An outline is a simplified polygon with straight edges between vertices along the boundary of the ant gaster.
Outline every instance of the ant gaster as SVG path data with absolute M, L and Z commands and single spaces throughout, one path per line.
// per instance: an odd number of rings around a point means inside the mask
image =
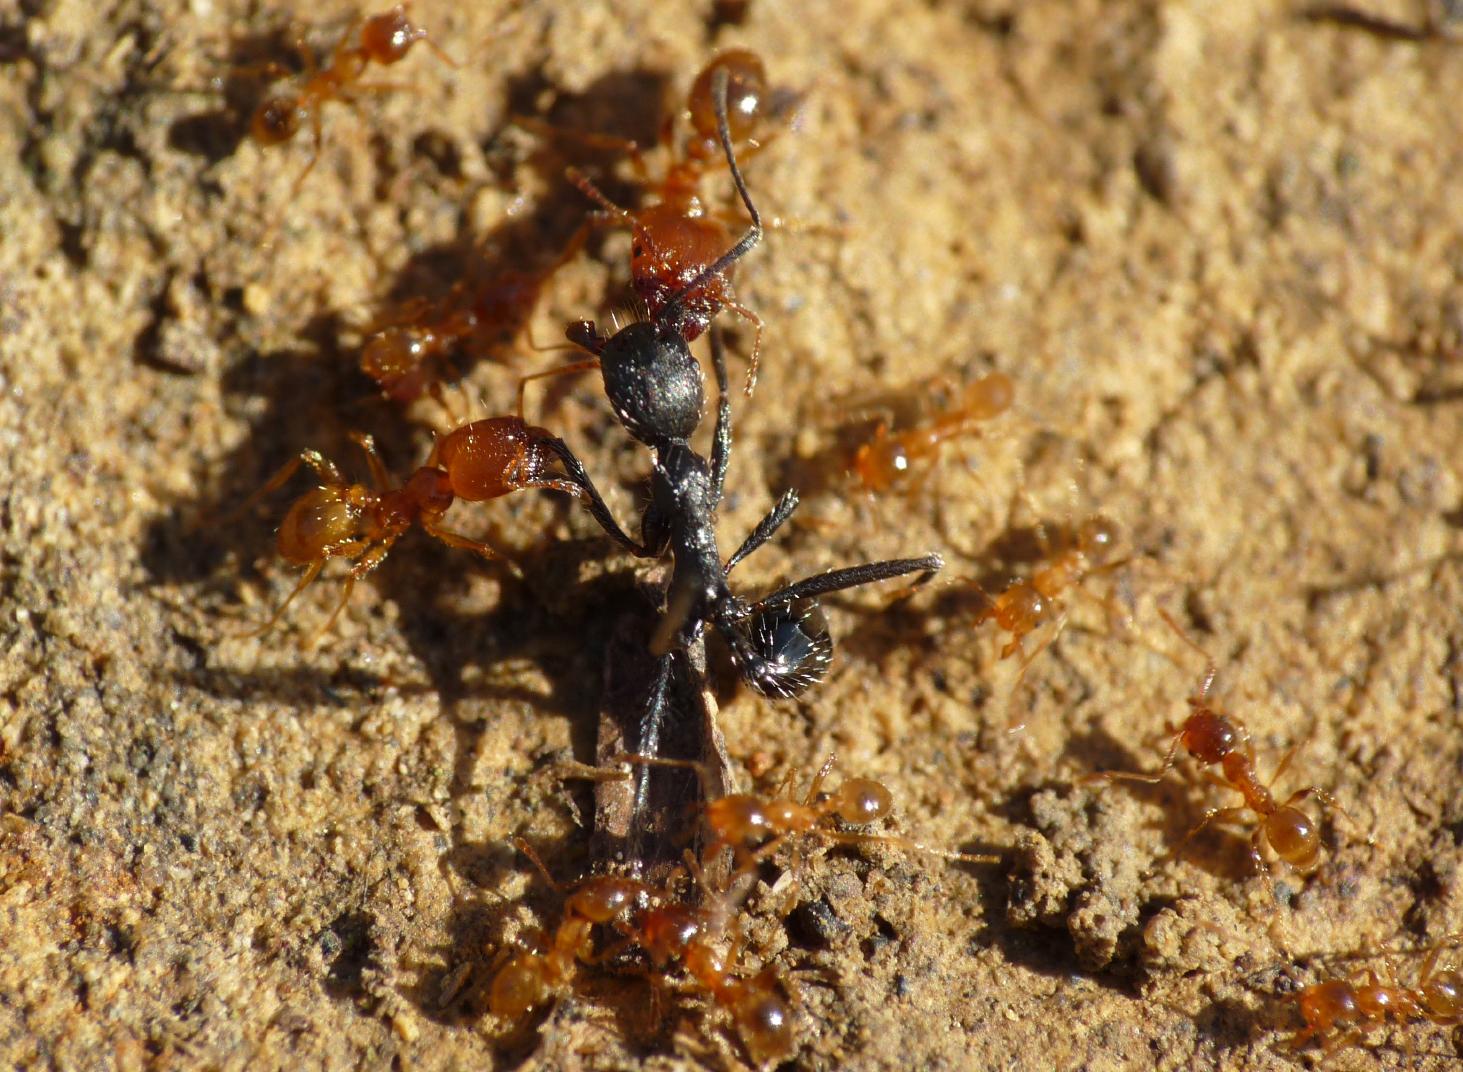
M 684 337 L 689 298 L 721 275 L 759 242 L 763 226 L 735 158 L 727 117 L 728 71 L 718 68 L 711 83 L 720 140 L 735 186 L 752 222 L 744 236 L 661 305 L 648 319 L 629 324 L 606 338 L 587 320 L 569 326 L 567 336 L 596 357 L 568 369 L 600 368 L 607 398 L 627 433 L 656 452 L 648 506 L 642 518 L 640 543 L 630 538 L 602 511 L 597 493 L 585 488 L 602 526 L 620 544 L 641 557 L 658 557 L 668 549 L 674 559 L 665 615 L 649 646 L 657 656 L 688 648 L 709 624 L 725 639 L 741 678 L 759 693 L 775 697 L 796 696 L 827 674 L 833 643 L 815 599 L 829 593 L 910 574 L 933 575 L 944 563 L 938 554 L 857 565 L 804 578 L 751 603 L 731 592 L 728 577 L 738 563 L 768 540 L 792 515 L 800 499 L 789 489 L 724 563 L 715 533 L 716 510 L 721 502 L 732 442 L 728 379 L 720 331 L 711 326 L 711 355 L 718 386 L 718 409 L 710 460 L 697 453 L 688 441 L 702 422 L 706 405 L 703 374 Z M 671 665 L 662 657 L 643 717 L 637 751 L 648 756 L 656 755 Z M 637 812 L 645 800 L 647 768 L 642 768 L 636 791 Z
M 1282 802 L 1276 802 L 1270 787 L 1286 770 L 1296 751 L 1293 747 L 1280 762 L 1268 783 L 1258 781 L 1253 743 L 1244 724 L 1214 708 L 1208 699 L 1218 667 L 1210 660 L 1198 692 L 1187 700 L 1191 713 L 1175 733 L 1162 765 L 1156 773 L 1109 771 L 1086 776 L 1084 782 L 1123 780 L 1153 784 L 1161 781 L 1176 762 L 1180 747 L 1203 766 L 1220 765 L 1219 782 L 1242 796 L 1243 805 L 1208 810 L 1180 843 L 1186 843 L 1211 823 L 1235 820 L 1249 813 L 1259 820 L 1251 840 L 1250 857 L 1257 872 L 1270 879 L 1261 848 L 1267 843 L 1276 855 L 1298 872 L 1307 872 L 1315 868 L 1321 851 L 1320 831 L 1313 819 L 1296 805 L 1312 795 L 1333 811 L 1345 813 L 1330 792 L 1313 785 L 1297 790 Z M 1159 613 L 1181 639 L 1207 657 L 1165 610 Z

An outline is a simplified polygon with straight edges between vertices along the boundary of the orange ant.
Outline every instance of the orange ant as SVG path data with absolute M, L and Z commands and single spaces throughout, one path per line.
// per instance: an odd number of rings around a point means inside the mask
M 577 169 L 569 168 L 568 178 L 603 210 L 597 220 L 623 223 L 632 231 L 631 275 L 633 288 L 651 318 L 674 297 L 682 307 L 681 332 L 688 343 L 698 337 L 721 309 L 728 309 L 753 325 L 754 335 L 745 390 L 750 396 L 755 386 L 764 325 L 760 317 L 734 299 L 731 265 L 687 293 L 682 291 L 731 246 L 731 232 L 723 221 L 709 214 L 699 194 L 700 180 L 722 158 L 714 94 L 719 75 L 725 72 L 726 114 L 731 140 L 754 151 L 763 145 L 755 137 L 765 118 L 762 101 L 767 93 L 765 67 L 757 55 L 742 48 L 719 53 L 698 75 L 689 91 L 687 115 L 691 129 L 679 157 L 672 160 L 661 180 L 654 185 L 655 202 L 634 212 L 614 203 Z M 592 144 L 628 150 L 637 170 L 644 176 L 647 170 L 637 144 L 593 135 L 573 135 Z M 562 133 L 525 118 L 522 125 L 551 133 Z
M 427 392 L 443 404 L 438 366 L 446 366 L 446 352 L 465 340 L 470 347 L 493 348 L 511 342 L 521 329 L 546 282 L 578 252 L 587 236 L 587 227 L 578 230 L 555 261 L 538 271 L 504 270 L 475 283 L 459 282 L 440 300 L 409 299 L 377 319 L 368 331 L 359 360 L 361 371 L 377 383 L 385 397 L 403 403 L 413 402 Z
M 493 547 L 443 528 L 440 520 L 456 499 L 481 503 L 525 488 L 548 488 L 578 496 L 585 493 L 578 480 L 554 475 L 549 467 L 558 459 L 572 475 L 578 474 L 578 463 L 559 439 L 541 427 L 527 425 L 520 417 L 502 416 L 478 420 L 461 426 L 437 440 L 427 461 L 400 486 L 393 486 L 370 436 L 352 432 L 351 438 L 366 455 L 375 488 L 348 481 L 336 465 L 316 450 L 305 450 L 285 464 L 241 509 L 284 485 L 304 463 L 316 472 L 322 483 L 294 500 L 278 529 L 277 549 L 287 562 L 308 567 L 297 585 L 264 624 L 242 636 L 257 636 L 273 627 L 294 599 L 313 582 L 329 559 L 339 557 L 357 560 L 346 576 L 341 597 L 325 624 L 309 640 L 329 630 L 345 606 L 356 582 L 381 564 L 397 540 L 416 523 L 441 542 L 491 558 L 501 556 Z
M 673 961 L 681 961 L 694 983 L 718 1004 L 729 1009 L 744 1043 L 758 1064 L 792 1054 L 791 1012 L 772 986 L 772 973 L 765 971 L 748 980 L 731 974 L 737 948 L 723 949 L 724 938 L 739 898 L 729 893 L 716 897 L 708 909 L 672 902 L 646 907 L 656 892 L 638 880 L 603 875 L 581 883 L 565 900 L 563 919 L 542 951 L 519 951 L 497 970 L 489 987 L 489 1010 L 496 1016 L 517 1021 L 567 988 L 578 965 L 604 962 L 637 947 L 644 951 L 658 970 L 665 971 Z M 610 926 L 626 937 L 626 941 L 596 954 L 594 946 L 595 926 Z M 562 890 L 529 845 L 520 839 L 514 841 L 553 889 Z
M 333 50 L 329 64 L 320 69 L 311 51 L 301 45 L 297 47 L 305 68 L 303 81 L 293 91 L 267 97 L 255 109 L 249 123 L 250 134 L 259 145 L 267 147 L 290 141 L 307 122 L 314 134 L 314 149 L 309 163 L 294 183 L 297 189 L 316 164 L 323 144 L 322 106 L 330 100 L 351 101 L 356 93 L 385 91 L 402 87 L 386 84 L 364 84 L 360 80 L 371 62 L 385 67 L 403 60 L 414 44 L 421 40 L 449 67 L 458 65 L 430 39 L 426 30 L 408 20 L 405 2 L 382 14 L 359 20 Z M 275 64 L 266 65 L 266 73 L 276 76 L 282 72 Z M 359 31 L 359 45 L 350 44 Z
M 979 425 L 995 418 L 1009 409 L 1014 399 L 1014 384 L 1004 373 L 993 372 L 975 381 L 958 393 L 955 399 L 902 430 L 891 432 L 888 421 L 880 420 L 869 439 L 859 445 L 853 453 L 849 468 L 866 490 L 875 493 L 886 492 L 908 474 L 916 462 L 935 456 L 944 441 L 973 434 Z M 930 385 L 928 381 L 917 388 L 922 397 Z
M 897 835 L 837 830 L 834 823 L 865 825 L 889 817 L 894 800 L 886 785 L 869 778 L 845 778 L 833 791 L 823 792 L 823 784 L 838 760 L 831 754 L 815 775 L 802 801 L 775 794 L 768 796 L 752 793 L 731 794 L 709 801 L 705 807 L 705 825 L 710 836 L 703 854 L 708 860 L 727 847 L 733 850 L 739 875 L 748 873 L 790 838 L 811 833 L 828 842 L 848 844 L 885 844 L 963 862 L 1000 863 L 999 856 L 970 854 L 937 848 Z M 696 767 L 697 762 L 659 757 L 625 756 L 624 761 L 659 766 Z
M 1282 759 L 1267 784 L 1258 782 L 1254 749 L 1248 730 L 1237 720 L 1213 708 L 1208 699 L 1218 667 L 1166 611 L 1160 608 L 1159 613 L 1182 640 L 1209 661 L 1199 691 L 1187 699 L 1191 714 L 1175 732 L 1161 768 L 1155 773 L 1108 771 L 1085 776 L 1083 783 L 1120 780 L 1156 784 L 1175 766 L 1180 747 L 1204 767 L 1219 764 L 1220 773 L 1213 781 L 1242 795 L 1243 805 L 1209 809 L 1179 844 L 1185 844 L 1213 821 L 1225 822 L 1251 813 L 1259 820 L 1251 839 L 1250 857 L 1257 871 L 1271 881 L 1261 850 L 1267 843 L 1278 857 L 1298 872 L 1307 873 L 1317 865 L 1321 848 L 1318 825 L 1296 805 L 1312 795 L 1333 811 L 1346 814 L 1331 794 L 1318 786 L 1308 786 L 1293 793 L 1282 803 L 1276 802 L 1270 787 L 1287 770 L 1297 749 L 1293 747 Z
M 1304 987 L 1295 998 L 1305 1026 L 1290 1039 L 1290 1047 L 1297 1050 L 1312 1039 L 1324 1040 L 1322 1046 L 1325 1056 L 1359 1042 L 1369 1030 L 1390 1023 L 1401 1025 L 1422 1020 L 1441 1026 L 1463 1025 L 1463 973 L 1456 969 L 1436 970 L 1442 949 L 1458 945 L 1456 935 L 1432 947 L 1422 964 L 1415 987 L 1383 984 L 1372 968 L 1344 980 L 1330 980 Z M 1412 1054 L 1410 1037 L 1406 1042 L 1410 1065 Z
M 1024 638 L 1040 626 L 1055 619 L 1059 627 L 1065 623 L 1067 611 L 1060 597 L 1064 591 L 1080 583 L 1093 572 L 1119 565 L 1108 561 L 1119 539 L 1119 528 L 1109 518 L 1098 515 L 1087 519 L 1073 530 L 1064 531 L 1056 542 L 1060 548 L 1047 564 L 1026 580 L 1014 582 L 995 597 L 976 586 L 987 602 L 975 619 L 976 626 L 992 620 L 1012 637 L 1000 651 L 1002 660 L 1022 651 Z M 1022 671 L 1050 643 L 1054 636 L 1022 661 Z M 1051 545 L 1043 527 L 1042 543 Z
M 566 989 L 578 964 L 595 962 L 593 928 L 598 925 L 625 926 L 632 912 L 646 899 L 650 891 L 642 882 L 626 878 L 602 876 L 583 881 L 566 899 L 562 921 L 543 951 L 522 950 L 514 954 L 496 972 L 489 988 L 489 1009 L 494 1015 L 514 1021 L 547 1003 L 552 997 Z M 527 855 L 552 889 L 562 892 L 563 887 L 554 880 L 530 845 L 516 838 L 515 846 Z

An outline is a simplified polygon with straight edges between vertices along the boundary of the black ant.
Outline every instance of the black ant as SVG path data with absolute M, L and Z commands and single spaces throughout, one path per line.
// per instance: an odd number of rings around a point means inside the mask
M 303 81 L 291 92 L 272 95 L 258 104 L 249 121 L 250 136 L 259 144 L 266 147 L 282 144 L 294 138 L 305 124 L 311 125 L 315 144 L 309 163 L 293 184 L 297 189 L 314 168 L 323 144 L 322 106 L 330 100 L 348 102 L 361 92 L 377 92 L 398 87 L 360 82 L 370 63 L 386 66 L 402 61 L 415 43 L 424 42 L 442 61 L 455 68 L 456 63 L 430 39 L 425 29 L 412 23 L 406 13 L 407 4 L 403 3 L 382 14 L 359 20 L 334 48 L 328 64 L 319 68 L 311 51 L 301 45 L 298 50 L 305 67 Z M 264 73 L 276 76 L 281 72 L 275 64 L 265 65 Z M 359 44 L 351 44 L 359 34 Z
M 665 613 L 649 645 L 656 656 L 674 655 L 699 641 L 708 623 L 725 639 L 740 677 L 760 694 L 781 698 L 796 696 L 827 675 L 833 643 L 816 599 L 829 593 L 912 574 L 925 581 L 944 565 L 938 554 L 857 565 L 804 578 L 751 602 L 731 592 L 729 573 L 789 520 L 800 500 L 790 488 L 728 559 L 721 559 L 715 528 L 716 512 L 722 498 L 732 441 L 728 378 L 721 332 L 712 324 L 711 356 L 718 389 L 718 410 L 710 459 L 696 453 L 689 441 L 702 422 L 706 406 L 703 374 L 685 338 L 691 300 L 759 243 L 763 225 L 736 160 L 727 114 L 730 73 L 719 68 L 711 81 L 718 135 L 736 188 L 752 222 L 740 240 L 691 279 L 649 316 L 606 337 L 589 321 L 576 322 L 567 330 L 568 339 L 595 355 L 595 359 L 537 375 L 599 367 L 611 406 L 627 433 L 656 452 L 648 504 L 641 521 L 641 542 L 634 541 L 614 522 L 595 514 L 610 536 L 639 557 L 658 557 L 669 550 L 674 560 Z M 636 753 L 656 756 L 666 708 L 671 659 L 660 658 L 643 713 Z M 648 768 L 642 768 L 635 792 L 635 812 L 644 806 Z

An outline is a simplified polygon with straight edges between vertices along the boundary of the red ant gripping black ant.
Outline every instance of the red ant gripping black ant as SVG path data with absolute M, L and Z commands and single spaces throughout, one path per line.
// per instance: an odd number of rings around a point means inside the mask
M 629 226 L 633 236 L 630 268 L 633 288 L 653 320 L 673 298 L 680 306 L 675 318 L 687 343 L 701 335 L 718 312 L 725 308 L 751 323 L 755 332 L 744 391 L 750 396 L 755 386 L 763 329 L 761 317 L 735 300 L 732 285 L 734 265 L 727 261 L 717 273 L 706 270 L 727 247 L 732 234 L 726 224 L 708 211 L 700 196 L 701 179 L 721 155 L 715 93 L 721 84 L 731 140 L 760 148 L 754 136 L 764 117 L 762 105 L 767 90 L 765 69 L 759 57 L 746 49 L 733 49 L 716 56 L 697 76 L 688 94 L 687 113 L 691 127 L 681 152 L 654 187 L 655 202 L 632 212 L 614 203 L 577 169 L 569 169 L 568 178 L 603 209 L 603 218 Z M 585 140 L 626 148 L 643 177 L 647 169 L 638 144 L 589 135 Z M 520 120 L 536 130 L 541 124 Z M 669 144 L 669 130 L 661 139 Z
M 488 545 L 442 528 L 440 520 L 456 499 L 481 503 L 525 488 L 546 488 L 586 497 L 593 516 L 610 516 L 579 462 L 563 442 L 543 428 L 527 425 L 520 417 L 500 416 L 463 424 L 436 442 L 427 461 L 400 486 L 393 486 L 370 436 L 352 435 L 369 462 L 375 489 L 351 482 L 320 452 L 308 449 L 285 464 L 241 509 L 282 486 L 305 463 L 318 474 L 321 484 L 295 499 L 278 529 L 277 548 L 283 559 L 308 568 L 296 586 L 265 623 L 245 636 L 266 632 L 276 623 L 296 596 L 313 582 L 330 557 L 358 559 L 347 575 L 341 597 L 326 623 L 311 638 L 327 631 L 346 605 L 355 582 L 381 564 L 397 540 L 416 523 L 441 542 L 493 558 L 499 554 Z M 563 476 L 551 470 L 556 460 L 563 466 Z
M 260 102 L 250 119 L 250 134 L 260 146 L 276 146 L 292 139 L 307 122 L 314 134 L 314 149 L 309 163 L 294 183 L 298 188 L 317 163 L 323 143 L 322 106 L 330 100 L 349 101 L 356 92 L 393 88 L 363 84 L 360 80 L 370 63 L 388 66 L 403 60 L 417 41 L 425 42 L 443 62 L 455 67 L 456 63 L 429 39 L 426 29 L 413 24 L 407 17 L 405 2 L 382 14 L 359 20 L 334 49 L 328 66 L 318 69 L 313 54 L 302 46 L 299 51 L 305 66 L 305 79 L 294 92 L 274 95 Z M 359 29 L 359 45 L 350 44 Z
M 1175 733 L 1160 770 L 1153 774 L 1114 771 L 1092 774 L 1083 779 L 1085 783 L 1116 780 L 1158 783 L 1174 765 L 1181 747 L 1203 766 L 1219 765 L 1222 784 L 1243 796 L 1243 805 L 1209 809 L 1184 839 L 1185 843 L 1215 820 L 1223 822 L 1251 812 L 1259 821 L 1251 840 L 1250 856 L 1257 872 L 1269 878 L 1261 847 L 1267 843 L 1278 857 L 1299 872 L 1313 870 L 1321 854 L 1320 832 L 1315 822 L 1295 805 L 1312 795 L 1332 810 L 1346 814 L 1330 793 L 1314 785 L 1299 790 L 1277 804 L 1269 786 L 1286 771 L 1296 750 L 1292 748 L 1281 761 L 1268 784 L 1258 782 L 1253 744 L 1243 724 L 1213 708 L 1208 698 L 1218 667 L 1210 660 L 1198 693 L 1188 698 L 1190 714 Z M 1209 658 L 1166 612 L 1159 610 L 1164 619 L 1187 644 Z
M 776 697 L 793 697 L 824 677 L 830 664 L 833 643 L 816 602 L 817 596 L 914 573 L 930 577 L 944 565 L 938 554 L 851 566 L 802 579 L 751 603 L 731 592 L 727 578 L 738 563 L 768 540 L 791 517 L 799 502 L 796 491 L 788 490 L 725 563 L 721 558 L 714 525 L 731 454 L 731 410 L 721 332 L 712 324 L 711 355 L 718 388 L 718 411 L 710 460 L 698 454 L 688 442 L 706 413 L 703 375 L 685 337 L 689 300 L 759 243 L 763 226 L 735 158 L 727 116 L 729 72 L 718 68 L 711 82 L 719 139 L 737 190 L 752 223 L 739 241 L 689 281 L 646 320 L 630 324 L 607 338 L 588 320 L 570 326 L 567 337 L 597 357 L 569 368 L 600 368 L 607 398 L 627 433 L 655 451 L 649 504 L 642 518 L 640 543 L 632 539 L 614 522 L 595 513 L 610 536 L 639 557 L 658 557 L 668 549 L 674 557 L 666 613 L 649 646 L 656 655 L 671 656 L 699 640 L 708 623 L 725 639 L 741 678 L 759 693 Z M 671 666 L 670 658 L 660 658 L 634 751 L 650 757 L 657 754 Z M 636 811 L 643 806 L 648 768 L 642 768 L 636 791 Z

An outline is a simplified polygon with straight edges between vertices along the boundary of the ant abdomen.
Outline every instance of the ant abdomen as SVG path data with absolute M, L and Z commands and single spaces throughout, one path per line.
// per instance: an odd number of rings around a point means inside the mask
M 700 72 L 688 94 L 688 107 L 693 128 L 706 145 L 706 153 L 713 156 L 716 152 L 718 131 L 714 85 L 718 71 L 727 72 L 725 96 L 727 122 L 732 141 L 739 142 L 749 139 L 762 117 L 762 102 L 767 90 L 766 68 L 757 54 L 745 49 L 732 49 L 717 56 Z
M 259 145 L 272 146 L 284 143 L 295 136 L 309 117 L 309 113 L 296 97 L 275 96 L 267 99 L 258 106 L 250 119 L 250 135 Z
M 545 970 L 542 957 L 528 952 L 518 952 L 494 974 L 489 991 L 488 1004 L 491 1014 L 506 1019 L 515 1020 L 547 1002 L 553 988 Z
M 826 619 L 816 602 L 800 606 L 782 605 L 764 610 L 753 618 L 747 636 L 748 650 L 741 653 L 740 663 L 744 678 L 757 692 L 770 697 L 790 698 L 800 694 L 826 677 L 832 661 L 833 643 Z
M 892 810 L 892 793 L 881 783 L 867 778 L 851 778 L 842 782 L 830 799 L 834 806 L 834 813 L 845 822 L 857 825 L 867 824 L 886 818 Z
M 1320 841 L 1319 830 L 1311 818 L 1298 808 L 1287 806 L 1279 809 L 1265 819 L 1264 825 L 1265 839 L 1277 855 L 1294 869 L 1303 873 L 1312 870 L 1318 862 L 1320 851 Z
M 341 545 L 362 536 L 364 512 L 360 504 L 352 502 L 347 489 L 326 486 L 314 488 L 300 496 L 287 512 L 278 529 L 277 546 L 280 556 L 293 564 L 307 564 L 319 558 L 323 549 Z

